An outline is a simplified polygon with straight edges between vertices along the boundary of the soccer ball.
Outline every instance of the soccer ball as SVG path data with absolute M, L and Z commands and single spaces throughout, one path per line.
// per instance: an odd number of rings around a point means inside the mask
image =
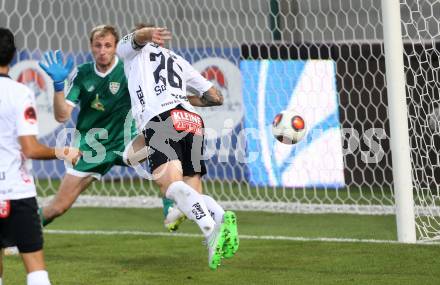
M 279 141 L 285 144 L 295 144 L 301 140 L 305 136 L 306 132 L 306 127 L 304 119 L 294 110 L 290 109 L 291 110 L 285 110 L 275 116 L 272 125 L 272 132 L 275 138 Z

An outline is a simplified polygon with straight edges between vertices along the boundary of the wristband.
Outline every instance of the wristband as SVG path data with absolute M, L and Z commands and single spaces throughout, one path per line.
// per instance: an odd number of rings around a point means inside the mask
M 64 90 L 65 83 L 63 82 L 65 81 L 61 81 L 59 82 L 54 82 L 54 88 L 55 92 L 60 92 Z

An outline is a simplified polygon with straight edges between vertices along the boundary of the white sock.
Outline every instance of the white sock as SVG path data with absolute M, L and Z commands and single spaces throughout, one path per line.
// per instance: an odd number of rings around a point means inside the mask
M 215 222 L 210 215 L 203 198 L 199 193 L 187 184 L 182 181 L 178 181 L 172 183 L 167 190 L 166 197 L 173 200 L 178 208 L 191 220 L 197 223 L 206 238 L 211 234 L 215 226 Z
M 38 270 L 40 271 L 34 271 L 28 274 L 27 277 L 27 285 L 51 285 L 51 283 L 50 283 L 47 271 L 43 270 Z
M 0 278 L 0 285 L 2 285 L 2 278 Z
M 211 216 L 214 220 L 216 224 L 221 224 L 222 222 L 223 216 L 225 212 L 223 208 L 211 197 L 207 195 L 202 194 L 202 196 L 207 207 L 209 212 L 210 212 Z

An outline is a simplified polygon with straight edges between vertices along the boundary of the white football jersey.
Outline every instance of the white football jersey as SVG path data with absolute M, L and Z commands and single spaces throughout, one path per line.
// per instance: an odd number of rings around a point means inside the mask
M 28 87 L 9 78 L 4 75 L 0 77 L 0 89 L 2 90 L 0 94 L 0 194 L 0 200 L 14 200 L 32 197 L 36 196 L 36 190 L 33 178 L 29 170 L 31 161 L 26 159 L 21 151 L 21 146 L 18 140 L 19 136 L 38 135 L 38 128 L 36 110 L 35 95 Z
M 196 112 L 188 100 L 186 95 L 187 86 L 199 93 L 195 95 L 201 95 L 214 85 L 207 80 L 184 59 L 180 56 L 169 50 L 153 43 L 149 43 L 142 47 L 137 45 L 133 39 L 134 33 L 125 36 L 118 44 L 117 51 L 118 56 L 124 61 L 124 71 L 127 78 L 132 107 L 132 114 L 136 121 L 138 129 L 141 131 L 150 120 L 157 115 L 173 108 L 180 104 L 187 110 L 192 112 Z

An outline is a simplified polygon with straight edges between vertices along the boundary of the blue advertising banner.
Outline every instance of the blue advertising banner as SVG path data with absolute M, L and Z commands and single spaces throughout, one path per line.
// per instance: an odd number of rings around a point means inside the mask
M 275 60 L 262 60 L 260 61 L 241 61 L 240 67 L 243 78 L 244 124 L 246 129 L 254 132 L 253 137 L 247 135 L 247 156 L 253 158 L 247 164 L 249 174 L 248 181 L 253 185 L 264 185 L 294 187 L 344 187 L 344 169 L 336 87 L 335 66 L 334 62 L 329 60 L 310 60 L 306 61 L 296 60 L 285 61 Z M 274 118 L 280 111 L 294 109 L 305 119 L 307 134 L 301 141 L 294 145 L 288 145 L 280 143 L 273 137 L 271 129 Z

